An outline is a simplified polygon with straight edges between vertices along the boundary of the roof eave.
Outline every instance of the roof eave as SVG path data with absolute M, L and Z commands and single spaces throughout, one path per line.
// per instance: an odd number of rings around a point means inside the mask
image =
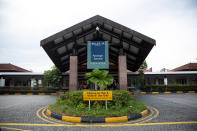
M 61 37 L 66 34 L 72 32 L 72 31 L 82 27 L 83 26 L 88 25 L 86 24 L 90 24 L 96 21 L 100 21 L 105 23 L 108 24 L 109 24 L 116 28 L 123 30 L 123 31 L 131 34 L 142 39 L 147 42 L 153 45 L 156 45 L 156 41 L 153 39 L 136 31 L 133 30 L 120 24 L 110 20 L 106 18 L 99 15 L 95 15 L 97 16 L 94 16 L 75 25 L 68 28 L 57 33 L 42 40 L 41 39 L 40 46 L 43 46 L 49 42 L 50 42 Z

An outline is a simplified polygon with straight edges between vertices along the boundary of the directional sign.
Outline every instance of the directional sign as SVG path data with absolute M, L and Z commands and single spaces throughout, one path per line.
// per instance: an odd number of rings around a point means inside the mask
M 83 99 L 84 101 L 88 101 L 103 100 L 112 100 L 112 91 L 84 91 L 83 94 Z

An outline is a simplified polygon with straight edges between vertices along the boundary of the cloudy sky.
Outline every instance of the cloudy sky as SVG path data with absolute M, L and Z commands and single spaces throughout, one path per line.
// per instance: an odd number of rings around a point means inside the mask
M 40 40 L 45 38 L 82 21 L 96 15 L 100 15 L 126 26 L 132 29 L 148 36 L 156 40 L 156 45 L 148 56 L 147 59 L 148 66 L 153 68 L 153 71 L 158 71 L 162 68 L 172 69 L 190 62 L 197 62 L 197 0 L 0 0 L 0 63 L 11 63 L 29 70 L 33 70 L 33 72 L 42 72 L 51 68 L 53 64 L 52 62 L 44 51 L 40 46 Z

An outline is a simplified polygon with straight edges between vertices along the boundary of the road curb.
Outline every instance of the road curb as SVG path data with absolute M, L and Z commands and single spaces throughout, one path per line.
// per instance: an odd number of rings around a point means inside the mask
M 134 120 L 138 119 L 147 115 L 149 111 L 148 110 L 148 109 L 145 110 L 138 114 L 134 114 L 126 116 L 116 117 L 101 117 L 97 118 L 93 117 L 79 117 L 65 116 L 57 114 L 53 112 L 48 109 L 47 108 L 46 113 L 47 115 L 56 119 L 57 119 L 69 122 L 84 123 L 115 123 L 124 122 L 132 120 Z
M 189 93 L 194 94 L 192 93 L 197 93 L 197 91 L 176 91 L 174 92 L 168 91 L 164 92 L 140 92 L 140 94 L 178 94 Z
M 2 93 L 4 94 L 0 94 L 1 95 L 52 95 L 56 96 L 58 94 L 56 93 Z
M 139 93 L 144 95 L 145 94 L 176 94 L 191 93 L 192 94 L 197 93 L 197 91 L 177 91 L 173 92 L 169 91 L 163 92 L 144 92 L 142 91 Z M 56 96 L 59 94 L 57 93 L 34 93 L 26 92 L 28 93 L 23 93 L 17 92 L 19 93 L 4 93 L 0 94 L 1 95 L 52 95 Z M 134 93 L 129 93 L 132 94 Z
M 148 94 L 179 94 L 188 93 L 193 94 L 197 93 L 197 91 L 173 91 L 159 92 L 153 91 L 155 92 L 146 92 L 142 91 L 138 93 L 143 95 Z M 17 92 L 15 93 L 0 93 L 0 95 L 51 95 L 56 96 L 59 94 L 57 93 L 53 93 L 55 92 L 50 93 L 46 93 L 38 92 L 34 93 L 30 92 L 25 93 Z M 130 94 L 135 94 L 132 92 L 130 92 Z

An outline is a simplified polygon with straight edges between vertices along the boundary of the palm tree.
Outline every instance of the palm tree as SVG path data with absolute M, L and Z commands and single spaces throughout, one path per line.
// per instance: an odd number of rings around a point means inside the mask
M 95 85 L 95 90 L 97 90 L 97 85 L 101 88 L 99 89 L 103 89 L 105 88 L 109 85 L 113 83 L 114 78 L 112 76 L 108 76 L 109 71 L 104 70 L 94 69 L 93 71 L 85 74 L 85 78 L 89 79 L 87 80 L 87 84 L 92 83 L 96 84 Z

